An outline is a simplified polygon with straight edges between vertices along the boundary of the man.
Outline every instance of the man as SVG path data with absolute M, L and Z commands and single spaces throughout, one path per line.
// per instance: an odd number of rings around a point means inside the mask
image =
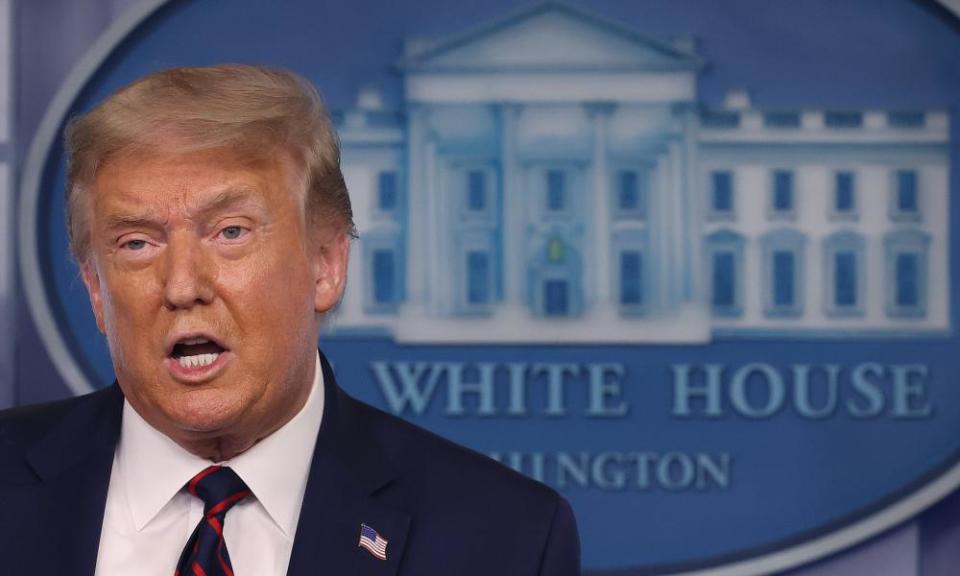
M 345 287 L 352 222 L 350 203 L 340 169 L 338 144 L 318 95 L 306 81 L 286 72 L 251 65 L 163 70 L 124 88 L 68 127 L 68 222 L 71 244 L 100 329 L 107 338 L 118 383 L 94 394 L 49 405 L 11 410 L 0 415 L 0 558 L 6 574 L 160 575 L 389 574 L 422 575 L 566 575 L 579 573 L 579 544 L 571 509 L 556 493 L 493 462 L 354 400 L 338 389 L 330 366 L 315 348 L 323 315 L 337 304 Z

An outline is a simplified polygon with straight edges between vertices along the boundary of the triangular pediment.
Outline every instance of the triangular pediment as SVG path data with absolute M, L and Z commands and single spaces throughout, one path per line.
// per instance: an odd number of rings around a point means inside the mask
M 409 42 L 401 66 L 407 70 L 425 71 L 600 70 L 692 70 L 700 67 L 700 62 L 687 43 L 661 41 L 641 35 L 619 24 L 562 3 L 547 2 L 478 28 L 450 37 L 432 41 L 418 40 Z

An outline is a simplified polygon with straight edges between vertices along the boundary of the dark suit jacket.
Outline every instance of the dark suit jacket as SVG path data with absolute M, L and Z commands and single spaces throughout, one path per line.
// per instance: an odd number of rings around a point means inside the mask
M 325 407 L 289 568 L 288 575 L 528 576 L 539 575 L 565 576 L 579 574 L 579 539 L 570 506 L 550 488 L 525 478 L 486 457 L 460 447 L 347 396 L 337 386 L 328 363 L 324 359 Z M 0 564 L 4 575 L 94 575 L 105 502 L 115 446 L 119 438 L 123 397 L 117 385 L 91 394 L 55 403 L 0 412 Z M 386 562 L 357 547 L 361 522 L 371 526 L 389 541 Z

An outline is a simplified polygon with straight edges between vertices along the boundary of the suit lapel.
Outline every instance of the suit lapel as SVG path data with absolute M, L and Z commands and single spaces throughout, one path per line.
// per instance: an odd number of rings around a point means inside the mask
M 58 573 L 93 575 L 95 570 L 104 510 L 115 446 L 119 436 L 123 396 L 115 386 L 88 396 L 63 418 L 60 424 L 30 450 L 27 457 L 29 463 L 41 480 L 36 507 L 38 525 L 42 527 L 45 546 L 57 551 L 57 555 L 41 560 L 59 568 Z
M 326 573 L 353 576 L 390 576 L 396 574 L 403 554 L 410 519 L 409 515 L 376 499 L 376 493 L 391 483 L 395 475 L 386 462 L 376 441 L 358 419 L 354 401 L 339 390 L 329 365 L 321 354 L 324 379 L 324 414 L 313 458 L 288 572 L 288 576 L 313 576 L 321 570 Z M 366 524 L 388 541 L 385 560 L 380 560 L 359 545 L 361 524 Z

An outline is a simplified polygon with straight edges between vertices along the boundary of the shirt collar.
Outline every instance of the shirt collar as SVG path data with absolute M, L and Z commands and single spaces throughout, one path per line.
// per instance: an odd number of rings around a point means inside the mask
M 278 527 L 291 539 L 295 533 L 314 448 L 324 409 L 324 382 L 319 355 L 316 360 L 314 382 L 305 405 L 290 421 L 243 453 L 221 464 L 232 467 L 247 485 Z M 117 450 L 117 463 L 136 530 L 140 531 L 154 518 L 194 475 L 209 466 L 210 462 L 185 450 L 168 437 L 151 426 L 125 400 L 120 441 Z

